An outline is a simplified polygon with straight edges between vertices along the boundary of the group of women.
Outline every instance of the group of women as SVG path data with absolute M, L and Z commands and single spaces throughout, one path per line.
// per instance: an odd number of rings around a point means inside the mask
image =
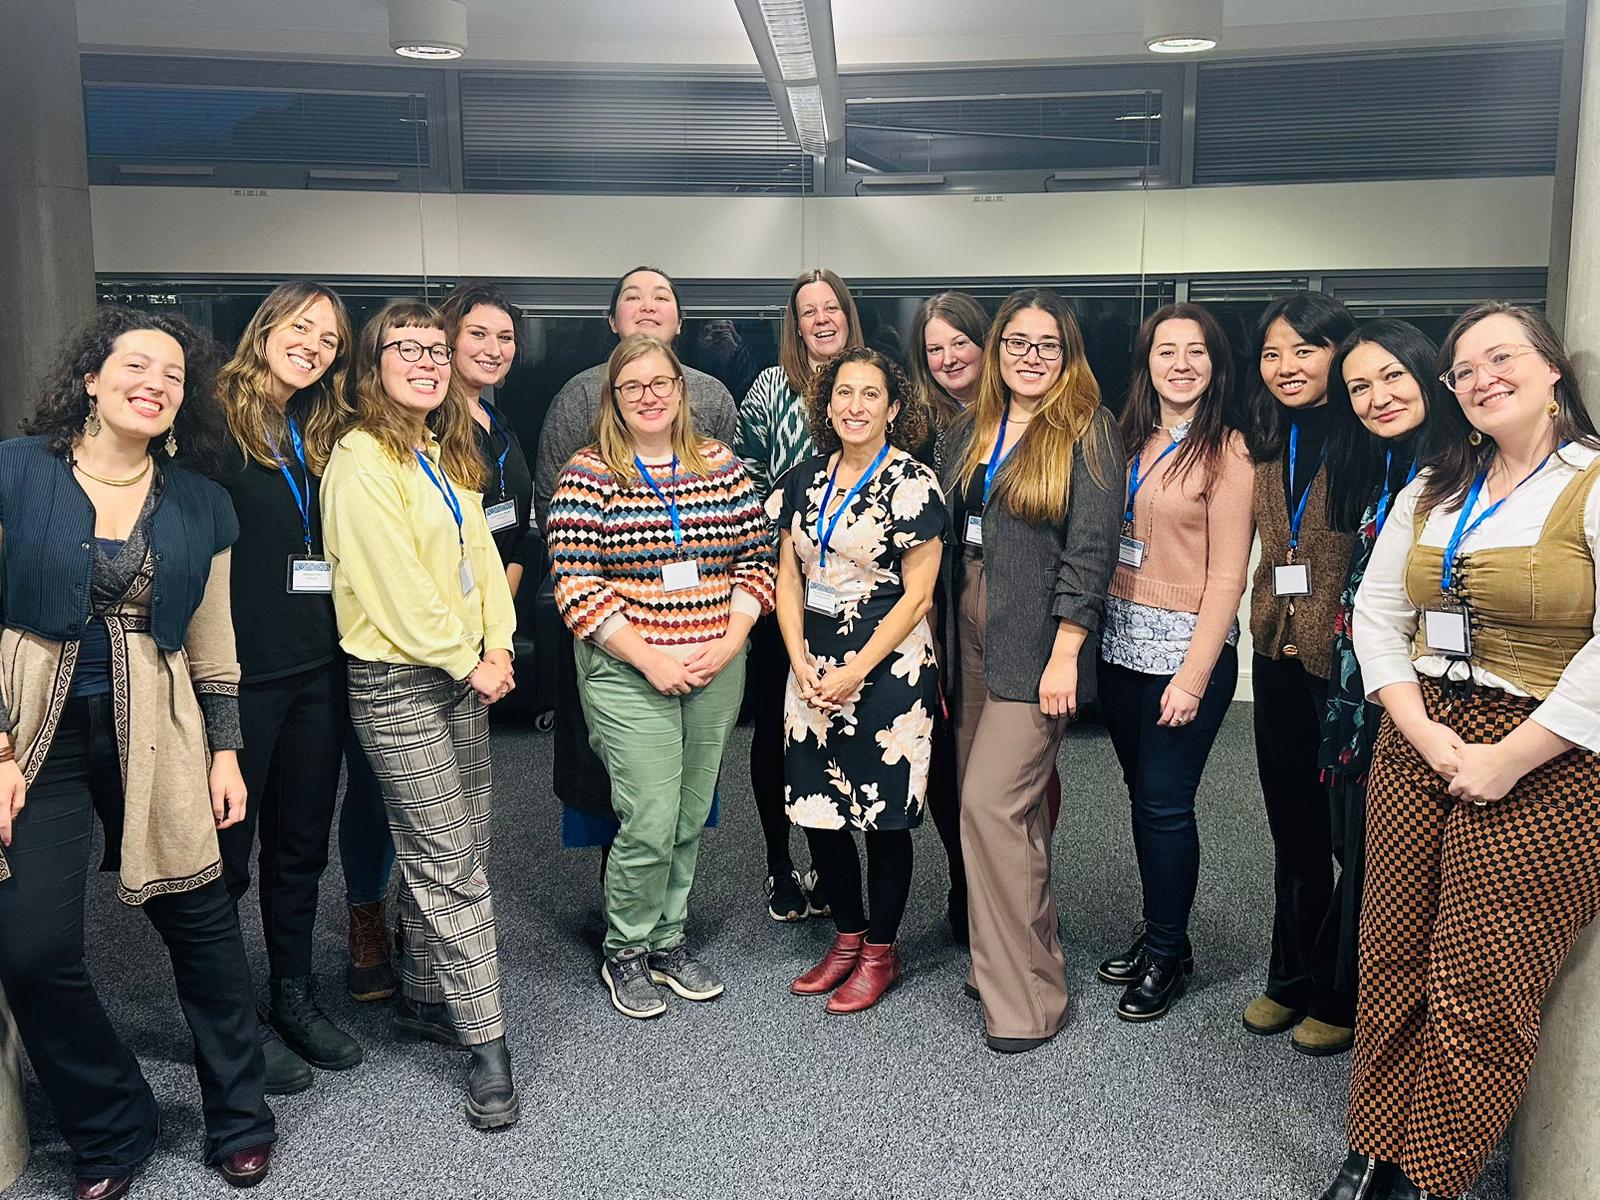
M 830 915 L 834 942 L 790 987 L 841 1015 L 874 1007 L 904 974 L 897 938 L 913 881 L 913 829 L 931 812 L 947 854 L 951 935 L 972 949 L 967 985 L 994 1051 L 1026 1053 L 1062 1031 L 1069 1005 L 1050 867 L 1062 736 L 1087 705 L 1103 716 L 1127 786 L 1143 905 L 1128 942 L 1098 966 L 1126 1021 L 1162 1018 L 1196 969 L 1189 925 L 1200 871 L 1195 795 L 1238 678 L 1239 607 L 1259 534 L 1250 616 L 1257 757 L 1275 856 L 1275 905 L 1265 989 L 1242 1013 L 1246 1029 L 1318 1056 L 1354 1049 L 1347 1158 L 1322 1200 L 1456 1196 L 1468 1187 L 1516 1110 L 1537 1039 L 1539 1006 L 1576 934 L 1600 908 L 1599 442 L 1556 334 L 1536 311 L 1489 303 L 1462 315 L 1440 349 L 1403 321 L 1356 322 L 1329 296 L 1297 292 L 1270 305 L 1258 325 L 1247 418 L 1236 420 L 1234 350 L 1205 308 L 1170 304 L 1142 323 L 1120 422 L 1103 402 L 1073 313 L 1049 290 L 1014 292 L 991 320 L 971 297 L 946 292 L 917 313 L 907 368 L 868 346 L 845 281 L 819 269 L 792 284 L 775 364 L 741 402 L 676 357 L 682 315 L 671 277 L 644 266 L 618 280 L 609 315 L 620 344 L 558 393 L 531 471 L 514 432 L 486 398 L 516 357 L 517 311 L 492 287 L 461 287 L 443 305 L 391 302 L 357 334 L 332 290 L 291 283 L 269 295 L 220 373 L 203 337 L 174 317 L 105 308 L 71 348 L 25 432 L 0 446 L 4 634 L 0 638 L 0 978 L 89 1200 L 121 1196 L 156 1140 L 156 1105 L 84 970 L 83 905 L 91 822 L 98 816 L 122 901 L 145 909 L 167 945 L 195 1046 L 211 1163 L 239 1187 L 266 1175 L 276 1134 L 264 1097 L 361 1062 L 362 1048 L 322 1010 L 311 973 L 312 924 L 344 766 L 339 840 L 350 907 L 350 994 L 397 998 L 397 1028 L 471 1053 L 463 1108 L 479 1129 L 517 1121 L 487 866 L 492 792 L 487 709 L 513 689 L 513 597 L 543 546 L 564 627 L 556 782 L 567 845 L 600 845 L 606 930 L 599 974 L 612 1006 L 640 1019 L 726 990 L 688 915 L 702 829 L 716 820 L 723 753 L 748 691 L 755 723 L 750 771 L 766 844 L 766 910 L 778 922 Z M 259 1011 L 236 915 L 254 854 L 270 978 Z M 393 959 L 385 897 L 399 865 Z M 792 827 L 804 831 L 810 869 L 792 860 Z

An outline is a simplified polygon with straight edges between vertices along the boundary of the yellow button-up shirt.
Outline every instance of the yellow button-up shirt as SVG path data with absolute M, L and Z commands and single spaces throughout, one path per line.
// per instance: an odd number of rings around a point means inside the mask
M 322 478 L 320 497 L 326 552 L 333 566 L 333 598 L 342 649 L 352 657 L 366 661 L 435 666 L 459 680 L 467 677 L 485 652 L 511 649 L 515 618 L 512 596 L 483 511 L 481 495 L 454 484 L 462 515 L 460 532 L 445 496 L 426 475 L 414 454 L 398 461 L 367 431 L 353 430 L 341 438 L 332 451 Z M 471 564 L 473 587 L 464 595 L 460 585 L 463 549 Z M 437 477 L 443 481 L 438 444 L 430 438 L 426 453 Z

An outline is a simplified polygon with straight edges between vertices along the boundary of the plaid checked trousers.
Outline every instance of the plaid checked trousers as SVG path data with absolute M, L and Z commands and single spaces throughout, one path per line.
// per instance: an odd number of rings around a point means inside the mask
M 1360 987 L 1348 1125 L 1350 1148 L 1400 1165 L 1412 1180 L 1432 1193 L 1461 1195 L 1478 1175 L 1516 1112 L 1537 1047 L 1542 1003 L 1579 931 L 1596 917 L 1600 897 L 1600 756 L 1575 748 L 1526 775 L 1500 802 L 1479 806 L 1458 800 L 1385 715 L 1368 784 L 1367 873 L 1360 933 Z M 1469 743 L 1496 743 L 1528 718 L 1538 702 L 1486 687 L 1450 702 L 1433 683 L 1422 681 L 1427 712 Z
M 379 781 L 402 879 L 396 903 L 400 933 L 399 980 L 402 993 L 418 1003 L 443 1003 L 463 1043 L 476 1046 L 504 1036 L 493 905 L 486 873 L 492 787 L 487 709 L 465 681 L 456 681 L 439 668 L 351 660 L 348 667 L 350 712 L 353 727 Z

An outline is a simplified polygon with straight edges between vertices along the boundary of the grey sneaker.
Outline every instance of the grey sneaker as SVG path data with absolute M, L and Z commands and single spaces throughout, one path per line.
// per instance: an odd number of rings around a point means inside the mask
M 665 985 L 682 998 L 693 1001 L 707 1001 L 719 996 L 725 991 L 725 984 L 710 966 L 690 954 L 687 942 L 682 942 L 669 951 L 651 951 L 648 956 L 649 977 L 654 983 Z
M 667 1007 L 664 997 L 652 981 L 645 948 L 636 946 L 626 948 L 603 960 L 600 973 L 616 1009 L 625 1015 L 638 1019 L 654 1018 L 665 1012 Z

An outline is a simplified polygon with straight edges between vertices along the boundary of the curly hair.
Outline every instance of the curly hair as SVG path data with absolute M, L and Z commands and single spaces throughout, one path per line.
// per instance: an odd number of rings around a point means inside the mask
M 914 456 L 929 436 L 930 418 L 926 403 L 913 387 L 900 367 L 884 354 L 868 347 L 856 346 L 845 350 L 818 370 L 812 380 L 806 395 L 806 407 L 813 439 L 819 451 L 826 454 L 840 448 L 841 441 L 829 417 L 829 407 L 835 382 L 842 365 L 860 363 L 876 368 L 885 378 L 889 407 L 898 406 L 898 413 L 890 424 L 887 441 Z
M 179 343 L 184 355 L 183 399 L 171 430 L 179 448 L 174 462 L 216 479 L 223 470 L 226 424 L 216 398 L 216 377 L 223 356 L 220 348 L 211 336 L 180 316 L 109 305 L 98 308 L 93 318 L 67 341 L 47 378 L 41 402 L 21 424 L 21 433 L 46 437 L 51 452 L 68 459 L 91 413 L 91 399 L 86 389 L 86 376 L 101 373 L 119 338 L 128 333 L 149 330 L 166 334 Z M 165 438 L 152 439 L 152 453 L 166 461 Z

